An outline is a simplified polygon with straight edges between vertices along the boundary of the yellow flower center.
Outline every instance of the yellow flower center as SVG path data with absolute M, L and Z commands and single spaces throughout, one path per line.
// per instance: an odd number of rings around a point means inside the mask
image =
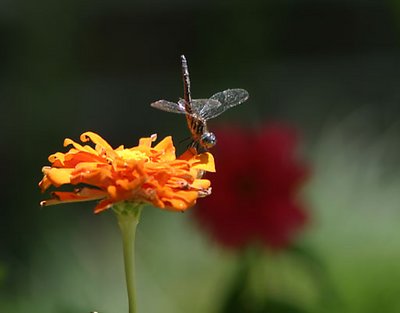
M 135 150 L 123 149 L 125 150 L 116 151 L 119 156 L 124 160 L 133 160 L 137 161 L 142 160 L 149 160 L 149 157 L 144 153 L 140 151 Z

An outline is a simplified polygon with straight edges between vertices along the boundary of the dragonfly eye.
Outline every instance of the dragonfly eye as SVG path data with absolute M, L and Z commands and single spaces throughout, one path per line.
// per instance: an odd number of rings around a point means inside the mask
M 203 134 L 200 139 L 200 144 L 206 148 L 208 149 L 214 147 L 216 143 L 217 142 L 216 137 L 213 132 L 207 132 Z

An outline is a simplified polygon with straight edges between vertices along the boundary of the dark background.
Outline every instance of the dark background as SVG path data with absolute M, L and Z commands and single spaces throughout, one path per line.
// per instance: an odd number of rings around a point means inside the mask
M 99 133 L 115 147 L 121 144 L 132 147 L 140 137 L 158 133 L 160 138 L 170 134 L 177 140 L 187 137 L 186 125 L 182 117 L 149 108 L 149 103 L 159 99 L 176 100 L 183 95 L 179 55 L 185 54 L 189 63 L 194 98 L 203 98 L 228 88 L 246 88 L 251 98 L 244 106 L 233 109 L 211 123 L 211 128 L 219 122 L 256 125 L 279 120 L 295 125 L 303 134 L 303 153 L 314 166 L 314 178 L 306 189 L 316 222 L 302 240 L 315 248 L 328 265 L 335 285 L 343 300 L 341 309 L 325 308 L 329 312 L 373 312 L 377 308 L 386 308 L 388 313 L 399 309 L 398 292 L 400 246 L 399 231 L 399 179 L 398 172 L 400 57 L 400 2 L 371 0 L 223 1 L 20 1 L 0 2 L 1 199 L 0 220 L 0 312 L 88 312 L 97 306 L 102 313 L 125 308 L 124 294 L 114 297 L 108 293 L 113 276 L 117 286 L 123 285 L 118 235 L 112 214 L 92 215 L 93 204 L 68 205 L 41 209 L 38 204 L 47 195 L 41 195 L 37 186 L 41 178 L 41 167 L 48 164 L 47 155 L 62 150 L 63 139 L 67 137 L 77 140 L 82 132 L 89 130 Z M 231 257 L 209 248 L 183 218 L 156 211 L 143 214 L 143 233 L 156 238 L 150 245 L 158 253 L 172 254 L 177 245 L 186 246 L 179 232 L 188 233 L 203 253 L 214 253 L 209 258 L 224 267 Z M 204 305 L 208 296 L 189 288 L 186 294 L 169 292 L 157 294 L 156 280 L 166 283 L 162 290 L 169 290 L 183 276 L 182 261 L 170 259 L 171 271 L 177 266 L 181 274 L 165 278 L 156 270 L 140 278 L 144 287 L 140 292 L 145 312 L 159 311 L 157 303 L 166 311 L 185 312 L 185 303 L 195 300 Z M 208 271 L 210 264 L 206 262 L 192 266 L 220 279 L 218 268 Z M 157 238 L 165 236 L 164 232 L 170 233 L 172 249 L 164 251 Z M 300 294 L 311 308 L 314 299 L 304 289 Z M 108 263 L 102 258 L 115 250 L 116 255 Z M 147 245 L 138 254 L 148 255 Z M 204 279 L 204 286 L 210 287 L 210 280 Z

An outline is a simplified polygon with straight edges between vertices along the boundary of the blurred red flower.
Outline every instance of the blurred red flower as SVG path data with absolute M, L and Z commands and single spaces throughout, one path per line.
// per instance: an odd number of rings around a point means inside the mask
M 255 129 L 237 127 L 225 128 L 216 131 L 218 142 L 213 152 L 217 161 L 218 173 L 213 176 L 213 196 L 203 200 L 194 211 L 195 217 L 202 227 L 219 243 L 226 247 L 240 249 L 254 242 L 261 243 L 270 248 L 275 249 L 285 248 L 292 242 L 295 236 L 304 226 L 308 219 L 308 215 L 298 198 L 298 192 L 308 176 L 309 172 L 308 166 L 299 160 L 296 149 L 298 144 L 298 133 L 292 128 L 279 124 L 271 124 Z

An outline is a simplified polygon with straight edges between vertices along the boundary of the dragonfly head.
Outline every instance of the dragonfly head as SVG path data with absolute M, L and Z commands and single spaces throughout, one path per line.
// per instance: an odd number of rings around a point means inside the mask
M 201 145 L 207 149 L 209 149 L 216 145 L 216 141 L 217 143 L 216 136 L 211 132 L 206 132 L 202 134 L 199 141 Z

